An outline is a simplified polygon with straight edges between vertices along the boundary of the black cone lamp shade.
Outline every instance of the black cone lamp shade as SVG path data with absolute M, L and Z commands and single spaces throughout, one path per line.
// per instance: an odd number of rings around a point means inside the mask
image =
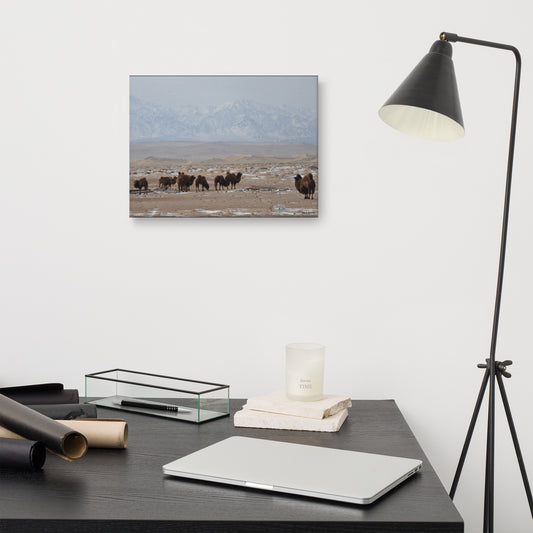
M 380 117 L 390 126 L 400 131 L 425 139 L 439 141 L 452 141 L 463 137 L 465 133 L 455 74 L 452 58 L 452 46 L 449 42 L 441 40 L 435 42 L 431 47 L 429 52 L 419 63 L 378 112 Z

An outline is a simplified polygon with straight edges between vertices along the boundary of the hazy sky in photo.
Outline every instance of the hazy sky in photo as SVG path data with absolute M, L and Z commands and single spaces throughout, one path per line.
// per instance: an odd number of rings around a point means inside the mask
M 208 105 L 217 105 L 236 100 L 245 99 L 265 104 L 276 105 L 286 104 L 311 110 L 317 109 L 317 76 L 130 76 L 130 95 L 157 105 L 172 107 L 179 107 L 185 105 L 201 106 Z

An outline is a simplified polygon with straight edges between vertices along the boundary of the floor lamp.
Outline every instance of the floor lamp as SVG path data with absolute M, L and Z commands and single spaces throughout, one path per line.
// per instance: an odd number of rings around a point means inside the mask
M 490 356 L 485 363 L 477 366 L 486 369 L 450 492 L 450 498 L 454 497 L 484 395 L 488 384 L 489 390 L 484 509 L 483 533 L 492 533 L 494 529 L 494 465 L 495 405 L 496 383 L 499 388 L 515 449 L 531 513 L 533 518 L 533 499 L 502 377 L 510 377 L 507 368 L 513 361 L 496 361 L 496 348 L 505 259 L 510 199 L 520 80 L 521 60 L 518 50 L 513 46 L 463 37 L 451 33 L 443 32 L 430 50 L 379 111 L 379 115 L 387 124 L 400 131 L 422 138 L 441 141 L 451 141 L 464 137 L 464 127 L 452 58 L 452 42 L 459 42 L 512 51 L 516 60 L 516 68 L 505 194 L 497 284 L 490 350 Z

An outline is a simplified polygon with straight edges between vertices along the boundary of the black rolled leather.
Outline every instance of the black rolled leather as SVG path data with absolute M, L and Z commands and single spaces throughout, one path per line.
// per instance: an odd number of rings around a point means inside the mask
M 5 438 L 0 438 L 0 467 L 24 470 L 40 470 L 44 464 L 46 457 L 46 449 L 44 443 L 37 441 L 24 440 Z
M 97 418 L 97 407 L 93 404 L 45 404 L 41 405 L 28 405 L 28 407 L 50 418 L 57 420 L 68 420 L 86 418 Z
M 77 389 L 64 389 L 63 384 L 59 383 L 46 383 L 40 384 L 0 388 L 0 393 L 18 402 L 26 405 L 31 404 L 56 404 L 79 403 L 79 393 Z

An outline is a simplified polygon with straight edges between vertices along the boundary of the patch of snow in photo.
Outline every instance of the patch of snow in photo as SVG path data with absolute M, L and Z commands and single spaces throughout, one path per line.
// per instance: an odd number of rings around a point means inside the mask
M 318 210 L 314 208 L 287 208 L 287 212 L 288 211 L 295 213 L 303 213 L 307 214 L 316 213 Z

